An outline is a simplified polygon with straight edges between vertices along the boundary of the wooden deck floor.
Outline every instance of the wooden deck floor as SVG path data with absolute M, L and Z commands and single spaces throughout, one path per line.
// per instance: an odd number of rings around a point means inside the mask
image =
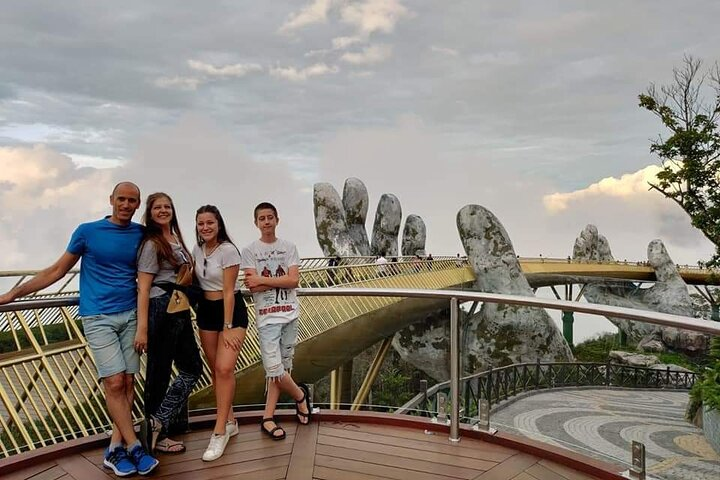
M 288 434 L 284 441 L 274 441 L 261 433 L 257 424 L 240 425 L 239 434 L 230 441 L 224 455 L 214 462 L 202 462 L 201 457 L 208 442 L 210 430 L 206 429 L 187 434 L 183 437 L 188 451 L 177 455 L 158 455 L 161 462 L 152 477 L 176 480 L 199 480 L 228 478 L 265 480 L 286 479 L 368 480 L 373 479 L 449 480 L 456 479 L 499 480 L 586 480 L 598 478 L 537 456 L 485 441 L 464 437 L 458 445 L 448 441 L 446 433 L 429 433 L 419 428 L 408 428 L 360 422 L 323 419 L 302 427 L 288 421 L 282 422 Z M 33 464 L 23 469 L 2 476 L 4 480 L 32 479 L 37 480 L 88 480 L 117 478 L 102 466 L 103 449 L 95 447 L 77 453 Z

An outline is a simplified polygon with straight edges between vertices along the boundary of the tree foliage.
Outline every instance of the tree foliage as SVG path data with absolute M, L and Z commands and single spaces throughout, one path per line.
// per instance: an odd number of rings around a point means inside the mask
M 709 69 L 702 69 L 702 61 L 691 56 L 685 56 L 682 65 L 673 69 L 673 82 L 659 87 L 652 83 L 644 94 L 639 95 L 640 106 L 655 114 L 671 134 L 666 138 L 659 136 L 651 145 L 651 150 L 661 158 L 662 166 L 656 182 L 650 183 L 650 188 L 658 191 L 666 197 L 676 202 L 691 218 L 692 225 L 699 229 L 716 247 L 716 254 L 709 264 L 717 264 L 720 257 L 720 134 L 717 127 L 720 114 L 720 66 L 716 63 Z

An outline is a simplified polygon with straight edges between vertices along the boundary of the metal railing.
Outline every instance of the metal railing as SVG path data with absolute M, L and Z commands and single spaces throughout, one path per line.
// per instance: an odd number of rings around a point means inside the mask
M 0 438 L 0 454 L 4 456 L 101 431 L 111 423 L 104 409 L 104 400 L 96 378 L 91 356 L 74 317 L 67 315 L 67 308 L 78 300 L 72 298 L 30 301 L 0 306 L 0 313 L 13 313 L 13 325 L 31 342 L 31 348 L 21 349 L 16 330 L 12 329 L 19 350 L 0 356 L 0 399 L 4 408 L 0 415 L 3 432 Z M 377 265 L 360 265 L 350 267 L 337 267 L 335 278 L 325 269 L 303 272 L 301 283 L 318 287 L 298 289 L 301 300 L 301 324 L 299 340 L 304 341 L 340 323 L 348 321 L 363 313 L 406 298 L 447 299 L 451 307 L 451 416 L 450 439 L 459 439 L 460 384 L 459 353 L 459 327 L 458 302 L 463 301 L 496 303 L 554 309 L 622 318 L 720 336 L 720 323 L 667 314 L 600 305 L 519 296 L 448 290 L 418 289 L 441 281 L 461 283 L 467 268 L 456 265 L 454 257 L 448 260 L 437 260 L 424 268 L 410 262 L 400 262 L 391 273 L 379 270 Z M 36 325 L 34 330 L 22 312 L 50 306 L 61 309 L 68 338 L 58 342 L 49 342 L 41 320 L 35 317 Z M 238 370 L 260 360 L 254 321 L 249 328 L 246 343 L 238 361 Z M 139 382 L 133 414 L 136 419 L 141 417 L 142 382 Z M 339 287 L 340 273 L 344 275 L 343 282 L 352 285 L 384 284 L 384 288 Z M 413 289 L 393 287 L 409 284 L 423 285 Z M 331 299 L 322 301 L 318 297 L 336 297 Z M 339 282 L 331 287 L 324 286 L 334 281 Z M 440 269 L 443 261 L 450 264 Z M 453 274 L 452 270 L 459 271 L 462 275 Z
M 459 441 L 460 384 L 459 367 L 460 358 L 458 349 L 460 337 L 458 301 L 463 301 L 496 303 L 500 304 L 535 307 L 606 316 L 644 322 L 667 327 L 673 327 L 713 335 L 720 335 L 720 323 L 664 313 L 636 310 L 627 308 L 594 304 L 584 304 L 568 301 L 543 299 L 531 297 L 475 292 L 430 290 L 422 291 L 375 289 L 348 288 L 341 290 L 343 294 L 351 296 L 387 296 L 409 298 L 442 298 L 450 301 L 450 377 L 450 441 Z M 324 296 L 337 295 L 339 290 L 327 289 L 313 289 L 315 290 L 301 292 L 306 295 Z
M 673 370 L 668 366 L 664 369 L 649 367 L 640 367 L 613 363 L 583 362 L 542 362 L 538 361 L 534 363 L 520 363 L 487 370 L 460 378 L 460 409 L 466 413 L 462 417 L 471 421 L 477 412 L 478 401 L 486 401 L 488 410 L 523 393 L 558 388 L 598 386 L 608 387 L 689 390 L 697 379 L 698 373 L 684 370 Z M 394 412 L 400 414 L 411 413 L 417 411 L 425 413 L 438 411 L 438 394 L 451 395 L 449 380 L 437 384 L 419 393 Z

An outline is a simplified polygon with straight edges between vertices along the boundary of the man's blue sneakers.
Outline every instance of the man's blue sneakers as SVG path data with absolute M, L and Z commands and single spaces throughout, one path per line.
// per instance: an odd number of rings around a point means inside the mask
M 147 453 L 140 443 L 138 443 L 129 451 L 129 455 L 140 475 L 147 475 L 158 466 L 159 462 L 158 460 Z
M 138 470 L 133 462 L 128 456 L 126 449 L 122 446 L 120 446 L 111 451 L 108 447 L 105 451 L 103 464 L 107 468 L 112 469 L 116 476 L 123 477 L 133 475 L 138 472 Z

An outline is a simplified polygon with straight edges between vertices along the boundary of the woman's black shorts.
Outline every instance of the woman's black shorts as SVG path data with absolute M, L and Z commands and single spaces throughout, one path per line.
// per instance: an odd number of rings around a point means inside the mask
M 200 300 L 196 316 L 198 327 L 202 330 L 216 331 L 219 332 L 224 329 L 224 300 L 208 300 L 204 298 Z M 232 326 L 234 328 L 238 327 L 247 328 L 248 322 L 247 308 L 244 302 L 242 294 L 239 291 L 235 293 L 235 305 L 233 313 Z

